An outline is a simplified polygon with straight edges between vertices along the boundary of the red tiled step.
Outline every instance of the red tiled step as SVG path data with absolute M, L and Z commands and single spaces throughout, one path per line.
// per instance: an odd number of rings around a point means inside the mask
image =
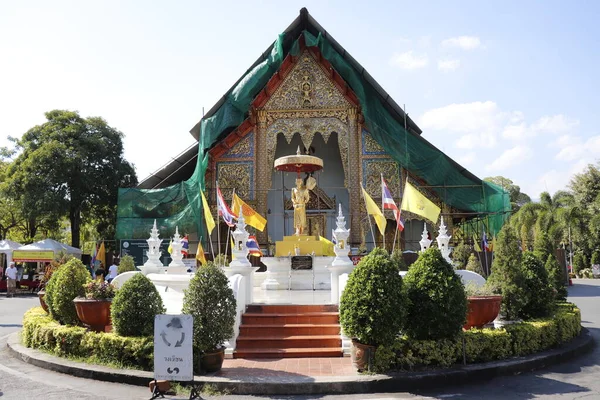
M 297 348 L 275 349 L 270 348 L 266 349 L 250 349 L 236 350 L 234 353 L 234 358 L 302 358 L 325 357 L 342 357 L 342 351 L 341 347 L 336 347 L 332 348 Z
M 273 324 L 277 325 L 284 324 L 334 324 L 338 323 L 339 313 L 335 312 L 315 312 L 293 313 L 269 313 L 265 314 L 259 313 L 250 313 L 246 312 L 242 317 L 242 324 L 256 324 L 260 325 L 269 324 Z
M 248 325 L 244 324 L 240 325 L 240 336 L 275 336 L 284 337 L 302 335 L 340 335 L 340 324 L 334 324 L 264 324 Z
M 278 337 L 277 336 L 257 337 L 238 337 L 236 350 L 255 348 L 259 348 L 263 349 L 267 348 L 276 349 L 301 348 L 334 348 L 341 347 L 341 339 L 339 335 L 302 335 L 298 336 Z

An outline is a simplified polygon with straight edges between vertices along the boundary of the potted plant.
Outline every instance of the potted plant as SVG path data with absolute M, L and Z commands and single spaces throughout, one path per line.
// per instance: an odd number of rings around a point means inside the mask
M 73 300 L 77 313 L 77 315 L 81 322 L 86 325 L 92 330 L 98 332 L 104 332 L 107 326 L 111 326 L 111 304 L 116 292 L 115 288 L 111 283 L 92 280 L 83 285 L 85 293 L 85 297 L 78 297 Z
M 467 304 L 468 308 L 467 315 L 467 320 L 462 329 L 468 330 L 474 327 L 481 328 L 485 325 L 490 323 L 495 320 L 499 313 L 502 299 L 501 295 L 495 295 L 492 289 L 486 285 L 480 286 L 476 285 L 474 282 L 470 282 L 465 285 L 465 293 L 467 296 Z
M 212 262 L 208 262 L 205 266 L 199 268 L 190 282 L 189 286 L 185 291 L 182 312 L 193 316 L 194 320 L 193 324 L 194 336 L 193 340 L 194 354 L 197 358 L 196 367 L 196 372 L 215 372 L 221 369 L 224 358 L 224 342 L 233 336 L 236 311 L 236 302 L 233 291 L 229 286 L 229 282 L 223 271 Z
M 359 262 L 348 278 L 347 284 L 340 300 L 340 323 L 344 334 L 352 339 L 352 357 L 353 365 L 360 371 L 370 369 L 375 351 L 378 346 L 387 342 L 391 342 L 399 333 L 404 319 L 406 298 L 403 288 L 403 281 L 398 270 L 398 264 L 391 260 L 386 250 L 377 248 Z

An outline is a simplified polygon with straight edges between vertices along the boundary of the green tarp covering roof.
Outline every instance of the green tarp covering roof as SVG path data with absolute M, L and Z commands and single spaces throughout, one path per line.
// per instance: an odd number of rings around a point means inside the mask
M 408 131 L 404 129 L 404 112 L 374 80 L 308 13 L 306 9 L 302 9 L 299 16 L 190 132 L 198 139 L 198 155 L 194 172 L 188 179 L 170 186 L 158 189 L 119 189 L 116 239 L 147 237 L 149 228 L 155 219 L 163 232 L 173 232 L 176 225 L 184 232 L 202 232 L 202 217 L 199 190 L 205 188 L 204 178 L 208 163 L 208 150 L 229 132 L 242 123 L 247 116 L 251 102 L 281 65 L 287 54 L 298 55 L 300 50 L 299 39 L 302 34 L 306 47 L 317 47 L 323 56 L 342 77 L 358 97 L 367 128 L 374 139 L 403 167 L 427 182 L 430 187 L 445 203 L 465 213 L 484 220 L 489 233 L 496 234 L 510 213 L 510 201 L 508 193 L 494 184 L 479 179 L 420 136 L 421 130 L 407 117 Z

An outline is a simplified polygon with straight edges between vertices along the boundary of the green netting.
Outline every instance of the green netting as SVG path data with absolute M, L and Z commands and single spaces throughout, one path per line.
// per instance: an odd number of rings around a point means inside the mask
M 366 124 L 372 137 L 399 163 L 413 173 L 425 180 L 445 203 L 463 211 L 485 215 L 487 230 L 493 234 L 499 231 L 510 211 L 509 194 L 497 186 L 466 175 L 463 168 L 452 162 L 445 154 L 423 139 L 407 132 L 402 125 L 387 111 L 376 91 L 349 62 L 343 58 L 320 33 L 317 37 L 305 30 L 303 34 L 306 45 L 310 47 L 316 46 L 357 95 Z M 226 100 L 214 115 L 201 121 L 198 159 L 195 171 L 189 180 L 167 188 L 155 190 L 121 189 L 119 193 L 119 208 L 117 224 L 117 238 L 147 237 L 148 228 L 156 218 L 161 228 L 171 232 L 176 224 L 187 232 L 201 232 L 202 221 L 199 188 L 205 188 L 204 178 L 208 162 L 208 150 L 224 130 L 235 127 L 242 123 L 253 99 L 277 70 L 285 57 L 282 46 L 284 35 L 282 34 L 275 43 L 269 57 L 252 69 L 248 71 L 231 92 L 227 94 Z M 300 49 L 297 39 L 289 52 L 298 56 Z

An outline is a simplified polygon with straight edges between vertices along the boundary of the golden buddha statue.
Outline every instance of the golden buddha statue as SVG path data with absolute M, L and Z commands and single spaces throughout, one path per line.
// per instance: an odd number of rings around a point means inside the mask
M 303 234 L 307 226 L 306 213 L 306 205 L 310 198 L 309 191 L 305 186 L 302 179 L 298 178 L 296 181 L 296 188 L 292 188 L 292 194 L 291 198 L 294 208 L 294 224 L 295 234 L 298 236 Z

